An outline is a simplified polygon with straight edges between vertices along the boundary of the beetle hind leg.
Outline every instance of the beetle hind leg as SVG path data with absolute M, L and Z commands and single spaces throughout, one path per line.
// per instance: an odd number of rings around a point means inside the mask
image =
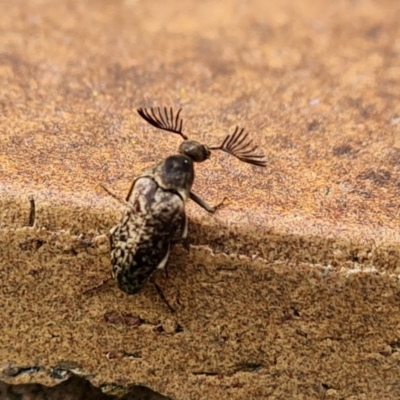
M 155 287 L 157 292 L 161 298 L 170 310 L 171 312 L 175 312 L 175 310 L 170 304 L 166 298 L 162 290 L 159 285 L 155 282 L 154 281 L 154 285 Z

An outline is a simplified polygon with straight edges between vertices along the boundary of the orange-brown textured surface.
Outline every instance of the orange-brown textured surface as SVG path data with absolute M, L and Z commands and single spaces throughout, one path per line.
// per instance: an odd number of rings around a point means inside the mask
M 40 366 L 42 371 L 30 379 L 55 384 L 51 369 L 71 369 L 89 377 L 95 385 L 127 385 L 138 381 L 176 399 L 242 398 L 399 398 L 400 316 L 399 260 L 400 126 L 400 6 L 398 1 L 232 1 L 208 2 L 184 1 L 80 1 L 19 0 L 0 3 L 0 297 L 2 301 L 0 363 L 3 372 L 16 366 Z M 198 166 L 194 191 L 214 205 L 227 195 L 226 205 L 213 217 L 189 203 L 191 249 L 177 248 L 172 252 L 168 279 L 158 278 L 167 298 L 177 307 L 172 315 L 149 284 L 139 295 L 128 297 L 110 283 L 96 290 L 86 291 L 110 277 L 107 232 L 120 218 L 121 206 L 97 186 L 101 182 L 123 198 L 133 177 L 177 149 L 180 138 L 155 130 L 137 116 L 135 108 L 160 105 L 182 107 L 185 131 L 191 138 L 215 145 L 238 125 L 246 128 L 263 149 L 269 162 L 266 170 L 245 165 L 223 153 Z M 36 199 L 36 228 L 27 228 L 30 194 Z M 26 375 L 11 377 L 0 377 L 13 382 L 26 381 Z

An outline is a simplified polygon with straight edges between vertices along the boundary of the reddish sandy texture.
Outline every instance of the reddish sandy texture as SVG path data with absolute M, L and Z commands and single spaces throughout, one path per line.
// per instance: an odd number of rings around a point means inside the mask
M 126 385 L 139 381 L 175 399 L 313 398 L 348 399 L 399 398 L 400 296 L 399 196 L 400 190 L 400 2 L 396 1 L 219 1 L 79 1 L 18 0 L 0 3 L 0 268 L 1 328 L 0 361 L 1 369 L 40 365 L 42 372 L 28 379 L 54 384 L 50 371 L 61 363 L 72 365 L 98 385 Z M 178 309 L 171 315 L 150 284 L 139 295 L 127 297 L 110 282 L 97 290 L 85 292 L 110 277 L 107 231 L 118 221 L 122 207 L 98 186 L 101 182 L 123 198 L 133 177 L 177 150 L 180 137 L 153 129 L 134 112 L 137 107 L 165 106 L 183 109 L 185 133 L 210 145 L 217 144 L 237 126 L 245 127 L 267 156 L 267 169 L 250 166 L 219 152 L 198 168 L 194 191 L 213 205 L 229 197 L 215 216 L 210 216 L 193 204 L 188 204 L 190 252 L 179 246 L 172 252 L 168 279 L 159 278 L 166 296 Z M 29 217 L 29 194 L 36 199 L 36 228 L 23 228 Z M 26 374 L 5 380 L 12 382 L 27 381 Z

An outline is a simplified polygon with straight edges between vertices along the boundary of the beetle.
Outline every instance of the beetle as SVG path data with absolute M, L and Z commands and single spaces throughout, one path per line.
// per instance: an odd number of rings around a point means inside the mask
M 252 144 L 244 130 L 237 127 L 233 133 L 226 136 L 221 145 L 210 147 L 189 139 L 183 132 L 183 121 L 180 116 L 181 108 L 175 115 L 173 109 L 163 108 L 137 109 L 138 114 L 151 125 L 159 129 L 180 135 L 184 139 L 178 150 L 178 154 L 169 156 L 149 170 L 145 171 L 132 182 L 130 189 L 126 198 L 127 206 L 119 224 L 110 229 L 110 236 L 112 271 L 113 276 L 121 290 L 129 294 L 138 293 L 156 270 L 164 268 L 168 260 L 171 244 L 176 241 L 186 238 L 188 224 L 185 209 L 185 204 L 189 198 L 209 212 L 214 213 L 216 208 L 209 205 L 200 197 L 191 191 L 194 180 L 194 163 L 206 161 L 210 156 L 212 150 L 222 150 L 247 163 L 262 167 L 267 166 L 263 154 L 256 153 L 257 146 Z

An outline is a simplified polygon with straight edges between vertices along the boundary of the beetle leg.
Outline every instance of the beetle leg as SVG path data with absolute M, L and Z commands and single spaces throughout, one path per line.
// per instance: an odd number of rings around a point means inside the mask
M 183 224 L 182 234 L 181 238 L 184 239 L 188 238 L 187 237 L 188 229 L 188 219 L 186 213 L 184 215 L 183 221 L 182 225 Z
M 154 285 L 156 290 L 161 298 L 165 303 L 171 312 L 175 312 L 175 311 L 166 298 L 164 294 L 159 285 L 155 282 L 154 281 Z
M 187 238 L 188 228 L 188 221 L 187 214 L 183 213 L 180 227 L 176 231 L 171 238 L 171 244 L 175 244 L 178 243 Z
M 192 192 L 190 192 L 190 198 L 199 205 L 207 211 L 211 213 L 215 213 L 216 210 L 222 206 L 227 199 L 227 197 L 223 197 L 225 198 L 219 203 L 216 206 L 212 207 L 206 202 L 201 198 L 199 196 Z
M 124 200 L 117 195 L 110 191 L 108 188 L 101 184 L 98 185 L 112 197 L 120 203 L 124 205 L 126 205 L 127 204 L 127 200 Z
M 212 207 L 206 202 L 201 198 L 194 193 L 192 192 L 190 192 L 190 198 L 200 206 L 210 213 L 215 213 L 216 209 L 215 207 Z

